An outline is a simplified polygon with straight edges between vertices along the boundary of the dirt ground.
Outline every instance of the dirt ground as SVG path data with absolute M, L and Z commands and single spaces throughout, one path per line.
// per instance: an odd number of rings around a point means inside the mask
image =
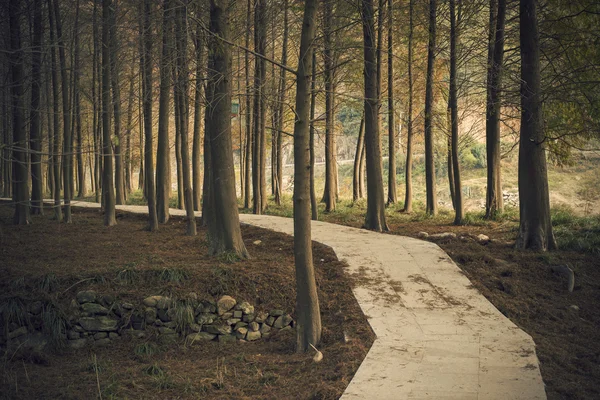
M 201 346 L 188 347 L 183 343 L 161 347 L 153 336 L 143 339 L 124 338 L 107 347 L 59 351 L 32 356 L 6 354 L 0 358 L 0 398 L 21 399 L 63 399 L 116 398 L 173 399 L 177 398 L 252 399 L 273 398 L 334 399 L 339 397 L 352 378 L 374 340 L 374 336 L 351 291 L 349 279 L 343 274 L 344 265 L 328 247 L 315 243 L 314 254 L 323 324 L 322 363 L 313 363 L 313 354 L 295 354 L 295 333 L 282 331 L 266 340 L 249 343 L 228 343 L 208 342 Z M 244 225 L 243 237 L 252 259 L 232 263 L 224 258 L 208 257 L 205 231 L 201 228 L 197 237 L 186 237 L 183 219 L 173 219 L 154 233 L 145 231 L 146 218 L 118 212 L 118 226 L 105 228 L 99 211 L 74 209 L 73 225 L 60 224 L 46 216 L 33 218 L 33 226 L 16 227 L 11 225 L 12 208 L 0 204 L 0 304 L 13 296 L 25 301 L 40 299 L 65 307 L 79 290 L 92 289 L 138 305 L 148 295 L 164 294 L 176 297 L 192 292 L 205 297 L 213 297 L 225 294 L 248 301 L 259 310 L 282 309 L 292 313 L 295 304 L 293 245 L 292 237 Z M 186 277 L 180 282 L 161 282 L 155 277 L 163 270 L 176 271 Z M 154 354 L 136 354 L 135 348 L 142 343 L 156 344 Z M 116 278 L 123 270 L 134 271 L 130 283 Z

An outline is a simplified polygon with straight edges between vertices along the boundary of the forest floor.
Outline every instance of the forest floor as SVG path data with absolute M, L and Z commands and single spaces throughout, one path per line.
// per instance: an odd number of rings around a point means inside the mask
M 143 339 L 124 338 L 107 346 L 76 350 L 63 349 L 41 354 L 6 354 L 0 358 L 0 397 L 13 399 L 150 398 L 275 398 L 334 399 L 340 396 L 352 378 L 372 344 L 374 336 L 351 291 L 351 282 L 331 248 L 315 243 L 314 252 L 322 315 L 323 331 L 321 351 L 326 355 L 321 363 L 313 363 L 313 354 L 295 354 L 295 335 L 290 331 L 281 331 L 265 340 L 254 342 L 208 342 L 201 346 L 186 346 L 183 342 L 167 346 L 160 345 L 152 335 Z M 185 236 L 185 222 L 180 218 L 173 218 L 156 233 L 146 232 L 146 217 L 117 212 L 118 225 L 104 228 L 99 211 L 74 209 L 73 224 L 67 225 L 51 220 L 49 211 L 43 216 L 34 216 L 32 226 L 20 227 L 11 225 L 13 209 L 0 204 L 0 306 L 15 296 L 23 300 L 41 300 L 66 307 L 78 291 L 90 289 L 136 304 L 148 295 L 167 295 L 178 298 L 192 292 L 211 298 L 225 294 L 250 302 L 259 310 L 282 309 L 292 313 L 295 302 L 293 239 L 289 236 L 254 227 L 244 226 L 242 230 L 244 241 L 252 256 L 250 260 L 232 262 L 226 258 L 208 257 L 206 231 L 200 229 L 197 237 Z M 117 278 L 123 270 L 133 271 L 129 282 Z M 159 275 L 165 271 L 169 272 L 170 280 L 160 280 Z
M 600 265 L 600 216 L 579 217 L 564 207 L 553 208 L 552 215 L 554 230 L 560 248 L 556 251 L 541 253 L 515 250 L 513 245 L 518 231 L 518 214 L 515 209 L 510 209 L 496 221 L 485 221 L 480 213 L 468 213 L 463 226 L 453 226 L 453 213 L 443 208 L 437 217 L 428 217 L 421 211 L 408 214 L 400 212 L 401 205 L 388 207 L 386 211 L 390 233 L 418 238 L 420 232 L 434 233 L 453 232 L 458 237 L 434 240 L 465 273 L 474 286 L 497 308 L 517 325 L 534 338 L 549 399 L 600 399 Z M 365 201 L 339 201 L 337 211 L 324 213 L 321 206 L 319 220 L 357 227 L 363 226 L 366 209 Z M 568 265 L 575 273 L 575 286 L 573 292 L 568 292 L 566 279 L 552 272 L 551 266 Z M 283 206 L 269 205 L 268 214 L 288 215 L 291 208 L 290 199 L 285 197 Z M 492 239 L 483 246 L 474 238 L 481 233 Z

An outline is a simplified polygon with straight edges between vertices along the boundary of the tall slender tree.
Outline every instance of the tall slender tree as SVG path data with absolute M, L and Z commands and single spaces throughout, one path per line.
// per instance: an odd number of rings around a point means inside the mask
M 500 117 L 501 103 L 500 98 L 502 79 L 504 48 L 504 32 L 506 9 L 506 0 L 497 0 L 498 8 L 496 13 L 494 12 L 495 0 L 490 0 L 490 12 L 488 62 L 486 120 L 486 138 L 487 172 L 486 207 L 486 218 L 493 218 L 503 211 L 503 198 L 501 180 Z
M 374 7 L 373 0 L 362 0 L 361 15 L 363 28 L 364 48 L 364 76 L 365 98 L 364 102 L 365 124 L 365 138 L 367 181 L 367 209 L 365 221 L 365 228 L 377 231 L 383 231 L 388 230 L 385 215 L 385 205 L 383 185 L 379 114 L 380 101 L 378 87 L 377 60 L 377 47 L 375 39 Z
M 407 62 L 408 66 L 408 74 L 407 78 L 408 82 L 408 97 L 407 128 L 406 162 L 405 167 L 405 198 L 403 211 L 408 213 L 412 212 L 412 173 L 413 141 L 413 76 L 412 72 L 413 62 L 413 46 L 414 24 L 413 18 L 414 14 L 414 0 L 409 0 L 409 19 L 408 50 L 408 58 Z
M 335 69 L 335 65 L 333 45 L 333 34 L 334 0 L 325 0 L 323 3 L 323 38 L 324 49 L 323 53 L 324 65 L 325 107 L 325 181 L 323 197 L 321 201 L 325 204 L 325 211 L 330 212 L 335 210 L 338 197 L 337 177 L 338 173 L 337 168 L 337 151 L 334 125 L 335 107 L 335 95 L 334 91 Z
M 54 137 L 53 142 L 52 157 L 54 184 L 54 192 L 52 193 L 54 201 L 54 218 L 58 221 L 62 221 L 62 213 L 60 193 L 61 185 L 60 162 L 61 159 L 60 154 L 60 110 L 59 105 L 60 101 L 59 94 L 59 86 L 58 67 L 56 57 L 56 51 L 57 43 L 55 36 L 54 10 L 52 4 L 52 0 L 48 0 L 48 11 L 50 39 L 52 46 L 50 50 L 51 56 L 51 68 L 52 88 L 53 108 L 52 112 L 53 118 L 53 127 Z
M 175 34 L 177 46 L 176 47 L 177 54 L 175 66 L 176 66 L 176 72 L 175 95 L 177 99 L 176 103 L 178 110 L 176 116 L 179 120 L 179 133 L 181 148 L 182 176 L 184 203 L 187 220 L 187 235 L 196 236 L 196 223 L 192 198 L 193 196 L 191 182 L 189 149 L 188 142 L 189 110 L 188 91 L 189 93 L 189 71 L 187 61 L 187 37 L 188 33 L 187 16 L 187 12 L 188 2 L 185 0 L 176 8 L 176 29 Z
M 256 214 L 262 214 L 266 208 L 267 203 L 266 194 L 266 171 L 265 173 L 266 153 L 265 120 L 265 93 L 266 63 L 264 58 L 260 57 L 255 57 L 254 93 L 253 116 L 253 133 L 254 139 L 253 143 L 252 166 L 253 198 L 253 212 Z M 266 56 L 266 0 L 257 0 L 254 12 L 254 40 L 255 50 L 259 55 Z
M 144 124 L 144 141 L 145 149 L 144 154 L 145 160 L 144 165 L 145 171 L 144 176 L 145 180 L 144 185 L 147 199 L 149 216 L 149 231 L 156 231 L 158 228 L 158 222 L 156 208 L 156 195 L 154 185 L 153 134 L 152 113 L 153 115 L 153 66 L 152 57 L 153 43 L 152 36 L 151 19 L 153 0 L 144 0 L 142 17 L 143 19 L 142 36 L 143 48 L 141 53 L 142 63 L 141 76 L 142 74 L 142 93 Z
M 209 203 L 209 212 L 204 216 L 207 220 L 210 249 L 211 254 L 221 254 L 229 251 L 241 258 L 245 258 L 249 256 L 242 239 L 237 205 L 232 147 L 231 123 L 230 119 L 231 107 L 231 47 L 224 41 L 229 41 L 230 32 L 229 23 L 230 8 L 234 5 L 228 0 L 210 0 L 210 28 L 211 34 L 209 41 L 208 93 L 210 97 L 207 106 L 206 140 L 210 142 L 211 166 L 210 170 L 211 183 L 208 197 L 203 200 Z
M 72 196 L 71 187 L 73 176 L 72 162 L 73 158 L 72 149 L 71 112 L 69 95 L 70 91 L 69 86 L 68 69 L 65 52 L 65 44 L 63 35 L 59 4 L 58 0 L 54 0 L 53 4 L 58 46 L 58 50 L 61 74 L 63 121 L 63 152 L 62 159 L 64 214 L 63 220 L 67 223 L 71 223 L 71 208 L 70 204 Z
M 464 212 L 458 150 L 458 115 L 457 84 L 457 47 L 458 35 L 455 0 L 449 0 L 450 12 L 450 22 L 451 26 L 450 35 L 450 77 L 449 102 L 451 125 L 451 137 L 452 145 L 451 145 L 454 194 L 455 215 L 454 224 L 460 226 L 463 222 Z
M 31 170 L 31 180 L 32 184 L 31 199 L 31 210 L 32 214 L 43 214 L 42 155 L 41 157 L 42 145 L 40 105 L 42 81 L 41 80 L 42 46 L 43 25 L 42 20 L 42 0 L 34 0 L 33 5 L 33 30 L 32 45 L 31 68 L 31 93 L 30 126 Z
M 309 123 L 311 98 L 309 91 L 313 59 L 313 49 L 316 26 L 316 0 L 306 0 L 305 5 L 302 29 L 298 70 L 297 75 L 296 108 L 296 117 L 294 131 L 294 229 L 294 252 L 296 271 L 296 276 L 297 352 L 306 352 L 311 345 L 316 346 L 320 342 L 322 329 L 318 296 L 312 255 L 310 197 L 310 152 Z
M 204 37 L 201 18 L 200 20 L 200 13 L 197 18 L 195 42 L 196 62 L 194 93 L 194 115 L 192 155 L 192 175 L 193 197 L 193 208 L 198 212 L 201 208 L 202 187 L 201 170 L 201 125 L 203 104 L 202 100 L 203 82 L 204 50 L 203 52 L 204 45 L 203 41 Z
M 110 32 L 112 0 L 103 0 L 102 5 L 102 81 L 101 89 L 102 95 L 102 105 L 103 157 L 103 175 L 102 184 L 104 212 L 104 225 L 109 226 L 116 225 L 115 200 L 115 193 L 113 177 L 113 155 L 111 137 L 110 114 L 111 97 L 110 94 L 110 76 L 111 70 L 110 61 Z M 65 184 L 65 187 L 69 185 Z
M 425 161 L 426 195 L 426 213 L 430 215 L 437 215 L 436 183 L 433 144 L 434 140 L 433 133 L 433 105 L 434 101 L 433 92 L 433 87 L 436 44 L 436 26 L 437 0 L 429 0 L 429 36 L 427 64 L 426 96 L 425 103 L 425 114 L 424 118 L 425 124 Z
M 157 214 L 159 223 L 166 223 L 169 218 L 169 200 L 171 182 L 170 175 L 170 166 L 169 125 L 169 112 L 171 77 L 171 58 L 172 42 L 171 38 L 172 24 L 172 9 L 171 0 L 163 0 L 163 7 L 162 36 L 162 52 L 160 58 L 160 85 L 159 100 L 158 133 L 156 177 Z
M 16 205 L 13 220 L 14 224 L 22 225 L 30 223 L 30 211 L 27 154 L 28 148 L 25 121 L 23 117 L 24 101 L 24 92 L 23 88 L 24 82 L 24 58 L 21 40 L 21 26 L 20 17 L 22 12 L 20 2 L 16 0 L 10 0 L 8 6 L 10 51 L 9 55 L 11 83 L 12 109 L 12 127 L 13 135 L 12 146 L 13 182 L 14 186 L 13 195 L 13 201 Z
M 393 0 L 387 0 L 388 5 L 387 20 L 387 37 L 388 35 L 387 50 L 388 84 L 387 83 L 388 99 L 388 186 L 388 193 L 387 204 L 395 204 L 397 201 L 396 176 L 396 146 L 394 97 L 393 50 L 393 24 L 394 20 L 393 15 Z
M 519 14 L 520 30 L 521 78 L 521 112 L 518 173 L 520 223 L 519 232 L 516 243 L 516 249 L 531 249 L 541 251 L 556 249 L 557 245 L 552 229 L 549 198 L 546 158 L 546 151 L 547 139 L 544 133 L 541 97 L 540 42 L 536 5 L 536 0 L 520 0 Z

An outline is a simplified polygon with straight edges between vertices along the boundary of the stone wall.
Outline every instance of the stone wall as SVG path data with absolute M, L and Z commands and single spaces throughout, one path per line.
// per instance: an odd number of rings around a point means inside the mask
M 66 311 L 60 313 L 59 326 L 54 332 L 55 340 L 57 329 L 62 342 L 73 348 L 80 348 L 90 345 L 100 346 L 109 344 L 125 335 L 136 338 L 155 337 L 161 343 L 167 344 L 185 340 L 187 344 L 211 341 L 227 342 L 232 341 L 255 341 L 267 337 L 280 330 L 292 330 L 295 324 L 292 317 L 283 310 L 260 311 L 246 301 L 238 302 L 232 297 L 226 295 L 216 299 L 199 299 L 195 293 L 188 294 L 185 299 L 176 299 L 157 295 L 146 297 L 136 306 L 130 302 L 118 301 L 112 296 L 99 294 L 95 290 L 79 291 Z M 0 347 L 14 348 L 34 343 L 36 348 L 45 347 L 50 341 L 48 335 L 48 318 L 43 316 L 45 308 L 40 301 L 27 305 L 26 318 L 19 318 L 23 321 L 6 321 L 6 315 L 0 315 L 0 321 L 6 322 L 5 328 L 0 330 Z

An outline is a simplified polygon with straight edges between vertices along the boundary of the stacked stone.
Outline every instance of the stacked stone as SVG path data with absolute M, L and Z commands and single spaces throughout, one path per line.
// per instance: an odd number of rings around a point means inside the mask
M 102 345 L 110 344 L 113 340 L 117 340 L 121 337 L 118 332 L 119 320 L 115 315 L 113 308 L 115 298 L 109 295 L 100 295 L 95 291 L 90 290 L 77 292 L 76 299 L 71 304 L 71 329 L 67 331 L 67 337 L 69 346 L 73 348 L 79 348 L 83 347 L 87 344 Z
M 282 310 L 276 309 L 269 312 L 256 311 L 254 306 L 245 301 L 237 302 L 233 297 L 225 295 L 217 300 L 199 300 L 195 293 L 189 293 L 185 300 L 179 302 L 166 296 L 150 296 L 143 299 L 141 308 L 127 302 L 116 302 L 113 296 L 99 294 L 94 290 L 79 291 L 68 309 L 67 332 L 62 334 L 69 347 L 81 348 L 87 345 L 107 345 L 118 339 L 124 334 L 139 338 L 145 336 L 148 328 L 157 330 L 159 342 L 167 344 L 176 342 L 180 337 L 185 337 L 188 343 L 216 340 L 220 342 L 238 341 L 254 341 L 265 338 L 280 330 L 290 330 L 295 326 L 291 316 Z M 43 304 L 38 301 L 28 305 L 29 323 L 24 326 L 11 322 L 8 327 L 8 335 L 4 338 L 0 333 L 0 346 L 10 341 L 18 344 L 17 338 L 32 341 L 31 335 L 35 334 L 40 337 L 38 341 L 45 347 L 47 340 L 42 334 L 42 315 Z
M 232 296 L 223 296 L 215 303 L 208 301 L 201 302 L 195 311 L 196 323 L 191 328 L 196 332 L 187 335 L 187 342 L 192 343 L 199 341 L 216 340 L 223 342 L 238 340 L 243 341 L 254 341 L 270 336 L 274 331 L 293 328 L 293 319 L 282 310 L 273 310 L 268 313 L 260 311 L 255 313 L 255 307 L 245 301 L 238 303 Z

